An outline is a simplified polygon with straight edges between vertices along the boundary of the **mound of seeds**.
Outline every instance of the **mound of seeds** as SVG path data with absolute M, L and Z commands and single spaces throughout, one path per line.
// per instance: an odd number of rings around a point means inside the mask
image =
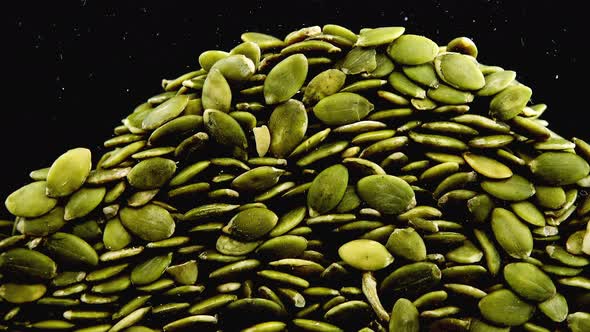
M 301 28 L 282 39 L 255 32 L 244 32 L 241 43 L 229 51 L 209 50 L 198 56 L 199 69 L 161 83 L 164 91 L 136 107 L 104 142 L 105 152 L 79 148 L 66 151 L 48 167 L 30 172 L 31 182 L 11 194 L 4 202 L 15 221 L 1 221 L 0 262 L 0 325 L 5 331 L 59 330 L 86 332 L 229 331 L 590 331 L 590 175 L 590 145 L 578 138 L 565 138 L 550 130 L 541 116 L 547 105 L 531 102 L 532 90 L 517 80 L 515 71 L 482 64 L 475 43 L 463 36 L 441 45 L 427 37 L 405 33 L 403 26 L 362 29 L 358 34 L 339 25 Z

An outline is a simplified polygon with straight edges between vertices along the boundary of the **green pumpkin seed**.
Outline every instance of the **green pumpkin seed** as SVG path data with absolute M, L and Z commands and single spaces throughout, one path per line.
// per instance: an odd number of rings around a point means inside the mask
M 45 249 L 53 255 L 57 259 L 71 264 L 92 265 L 97 265 L 99 259 L 95 250 L 84 240 L 74 235 L 61 232 L 56 232 L 48 237 L 44 245 Z
M 398 38 L 388 47 L 387 51 L 390 57 L 396 62 L 405 65 L 420 65 L 432 61 L 438 53 L 438 45 L 431 40 L 423 36 L 418 35 L 406 34 Z
M 555 286 L 549 277 L 537 267 L 529 263 L 519 262 L 517 263 L 510 263 L 504 267 L 504 277 L 509 286 L 519 295 L 526 299 L 537 301 L 544 301 L 556 294 L 556 290 Z
M 305 216 L 306 212 L 306 207 L 301 206 L 291 210 L 280 216 L 277 222 L 275 227 L 270 231 L 269 236 L 272 237 L 276 237 L 284 234 L 288 232 L 296 227 L 302 222 Z
M 454 105 L 460 105 L 470 103 L 474 100 L 474 95 L 467 91 L 462 91 L 441 83 L 436 87 L 428 89 L 425 95 L 432 100 L 439 103 Z
M 517 215 L 525 221 L 533 225 L 542 227 L 545 226 L 545 218 L 541 211 L 532 203 L 528 201 L 521 201 L 519 202 L 515 202 L 510 205 L 515 214 Z
M 399 228 L 394 230 L 389 237 L 386 244 L 386 248 L 395 256 L 399 256 L 412 261 L 421 261 L 426 259 L 426 247 L 422 238 L 413 228 L 409 227 L 410 228 Z
M 535 188 L 532 183 L 520 175 L 515 174 L 509 178 L 505 179 L 492 181 L 493 180 L 485 180 L 481 182 L 481 188 L 491 195 L 500 199 L 508 201 L 521 201 L 529 198 L 535 194 Z
M 159 127 L 165 123 L 175 118 L 180 115 L 185 108 L 189 100 L 188 96 L 184 95 L 179 95 L 171 98 L 159 105 L 147 114 L 143 120 L 141 128 L 145 130 L 153 130 Z
M 533 246 L 532 234 L 528 227 L 518 219 L 518 217 L 508 210 L 501 208 L 496 208 L 492 211 L 491 220 L 492 229 L 495 238 L 506 253 L 515 258 L 524 258 L 530 256 Z
M 257 240 L 269 232 L 277 224 L 278 218 L 274 212 L 264 208 L 254 208 L 250 209 L 244 210 L 236 214 L 222 230 L 233 237 L 246 241 Z
M 367 47 L 371 47 L 389 44 L 400 37 L 404 33 L 405 29 L 404 27 L 379 27 L 381 28 L 368 29 L 362 30 L 354 46 Z
M 156 256 L 137 265 L 131 272 L 130 276 L 131 282 L 135 285 L 145 285 L 151 283 L 155 281 L 163 274 L 170 264 L 172 260 L 172 253 L 168 253 L 167 255 L 160 256 Z
M 341 246 L 338 251 L 340 257 L 348 264 L 357 269 L 364 271 L 374 271 L 383 269 L 392 263 L 394 258 L 383 245 L 376 241 L 364 239 L 358 239 L 347 243 Z
M 535 307 L 529 304 L 517 297 L 514 293 L 507 289 L 502 289 L 490 293 L 479 301 L 478 306 L 483 317 L 493 323 L 505 326 L 516 326 L 521 325 L 528 321 L 532 317 Z
M 463 157 L 466 161 L 474 170 L 483 175 L 490 178 L 497 179 L 503 179 L 511 177 L 513 173 L 511 169 L 503 164 L 493 159 L 483 155 L 479 155 L 469 152 L 465 152 L 467 153 L 463 153 Z
M 214 140 L 220 144 L 232 146 L 236 146 L 242 148 L 247 148 L 248 146 L 247 140 L 244 132 L 237 121 L 230 116 L 220 111 L 208 109 L 204 113 L 203 118 L 205 127 Z
M 22 234 L 29 236 L 46 236 L 60 230 L 66 223 L 64 216 L 65 212 L 63 207 L 58 206 L 49 212 L 37 218 L 20 218 L 15 224 L 15 229 Z
M 216 245 L 216 250 L 223 254 L 233 256 L 238 256 L 245 255 L 249 253 L 254 251 L 261 243 L 261 241 L 245 242 L 240 241 L 224 235 L 220 235 L 217 240 Z
M 14 248 L 0 254 L 0 267 L 2 271 L 8 275 L 12 275 L 23 278 L 30 278 L 51 279 L 55 277 L 57 273 L 57 265 L 52 259 L 44 254 L 34 250 L 19 248 Z
M 216 68 L 211 68 L 204 82 L 202 90 L 202 104 L 205 109 L 214 109 L 226 113 L 231 109 L 232 94 L 231 89 L 226 79 L 220 70 Z
M 210 72 L 217 70 L 221 73 L 224 78 L 230 81 L 246 81 L 254 74 L 256 69 L 254 61 L 248 57 L 242 54 L 233 54 L 226 57 L 215 62 L 209 71 Z
M 590 171 L 590 166 L 586 161 L 576 154 L 565 152 L 545 152 L 540 155 L 529 163 L 530 170 L 540 180 L 550 185 L 558 186 L 572 184 L 588 175 Z
M 374 109 L 374 105 L 363 97 L 357 94 L 349 92 L 340 92 L 321 99 L 317 105 L 313 109 L 314 115 L 325 124 L 331 126 L 339 126 L 349 124 L 363 119 Z
M 348 52 L 342 61 L 339 69 L 344 73 L 348 75 L 354 75 L 362 73 L 367 73 L 371 72 L 377 68 L 376 52 L 374 48 L 369 48 L 355 47 L 350 51 Z
M 169 159 L 158 157 L 143 160 L 133 167 L 127 176 L 129 183 L 134 187 L 141 190 L 147 190 L 160 188 L 170 180 L 176 171 L 176 166 L 175 162 Z
M 418 262 L 416 263 L 408 264 L 401 267 L 389 274 L 382 282 L 380 287 L 380 291 L 389 293 L 393 292 L 412 293 L 418 294 L 422 292 L 430 289 L 435 286 L 440 282 L 442 274 L 440 269 L 435 264 L 428 262 Z
M 357 191 L 360 197 L 372 207 L 384 214 L 399 214 L 413 208 L 416 204 L 414 192 L 406 182 L 396 177 L 389 175 L 370 175 L 359 180 L 357 184 Z
M 293 235 L 282 235 L 268 240 L 262 243 L 256 250 L 256 254 L 260 257 L 266 260 L 276 260 L 286 258 L 292 258 L 300 256 L 307 248 L 308 242 L 304 237 Z
M 345 166 L 339 165 L 334 165 L 320 172 L 313 181 L 309 189 L 307 196 L 307 203 L 310 215 L 311 216 L 317 216 L 331 210 L 336 207 L 344 195 L 347 186 L 348 178 L 348 172 Z
M 556 293 L 551 297 L 543 302 L 539 303 L 538 308 L 550 319 L 555 322 L 562 322 L 567 319 L 568 311 L 568 304 L 566 299 L 561 293 Z
M 439 81 L 433 65 L 431 62 L 413 66 L 403 66 L 402 69 L 403 73 L 410 79 L 415 82 L 424 86 L 434 88 L 438 87 Z
M 295 95 L 302 86 L 307 75 L 308 65 L 306 57 L 302 54 L 294 54 L 284 59 L 269 72 L 264 83 L 264 97 L 267 104 L 271 105 L 280 103 L 288 100 Z M 288 85 L 284 83 L 288 81 Z
M 168 211 L 154 204 L 148 204 L 139 208 L 124 207 L 119 213 L 119 215 L 121 222 L 125 228 L 138 237 L 146 241 L 159 241 L 170 237 L 174 233 L 175 227 L 175 223 Z
M 46 186 L 46 194 L 50 197 L 60 197 L 67 196 L 79 189 L 85 181 L 89 174 L 91 169 L 91 151 L 85 148 L 76 148 L 67 151 L 55 160 L 48 171 Z
M 46 194 L 47 182 L 43 181 L 37 181 L 24 186 L 20 188 L 8 196 L 5 201 L 5 206 L 9 212 L 17 216 L 33 218 L 42 216 L 53 209 L 57 203 L 57 199 L 49 197 Z
M 500 120 L 508 120 L 513 118 L 521 113 L 531 97 L 532 91 L 529 87 L 522 85 L 513 85 L 506 88 L 494 96 L 490 103 L 490 109 L 489 111 L 491 116 Z
M 65 207 L 64 218 L 66 220 L 70 220 L 86 216 L 88 214 L 94 210 L 103 200 L 106 193 L 106 188 L 102 187 L 97 188 L 81 188 L 70 197 Z
M 446 52 L 437 56 L 434 60 L 434 66 L 439 77 L 446 83 L 455 88 L 462 90 L 478 90 L 484 87 L 486 82 L 484 76 L 479 68 L 477 63 L 473 57 L 462 54 L 450 52 Z

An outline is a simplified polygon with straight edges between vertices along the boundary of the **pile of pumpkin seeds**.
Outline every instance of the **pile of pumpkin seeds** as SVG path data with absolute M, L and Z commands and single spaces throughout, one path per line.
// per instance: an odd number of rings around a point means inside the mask
M 0 331 L 146 332 L 151 331 L 510 331 L 590 331 L 590 145 L 580 138 L 566 138 L 551 130 L 541 116 L 548 106 L 531 102 L 532 90 L 511 70 L 484 64 L 473 41 L 463 36 L 440 44 L 426 37 L 407 33 L 403 27 L 364 28 L 357 33 L 339 25 L 303 27 L 282 39 L 253 31 L 241 34 L 242 43 L 228 51 L 208 50 L 199 55 L 196 70 L 162 81 L 163 91 L 137 106 L 104 142 L 104 152 L 72 147 L 46 168 L 30 172 L 31 181 L 5 199 L 6 209 L 16 217 L 0 221 Z

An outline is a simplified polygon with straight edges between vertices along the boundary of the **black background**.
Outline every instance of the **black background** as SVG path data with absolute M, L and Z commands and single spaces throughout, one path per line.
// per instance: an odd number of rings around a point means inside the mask
M 245 31 L 267 32 L 282 38 L 290 31 L 306 26 L 337 23 L 356 31 L 364 27 L 405 26 L 408 33 L 423 34 L 443 45 L 456 36 L 467 36 L 475 41 L 479 49 L 479 61 L 517 71 L 519 80 L 533 89 L 533 101 L 547 103 L 550 107 L 543 117 L 551 123 L 552 129 L 566 137 L 576 136 L 590 139 L 585 117 L 588 110 L 588 78 L 585 73 L 588 62 L 587 26 L 583 1 L 367 1 L 217 1 L 116 1 L 81 0 L 77 1 L 22 1 L 1 9 L 8 27 L 2 31 L 2 51 L 3 83 L 0 140 L 1 151 L 0 198 L 29 182 L 28 173 L 34 169 L 49 166 L 53 160 L 67 149 L 81 146 L 96 150 L 112 133 L 112 128 L 136 106 L 150 96 L 159 92 L 161 78 L 172 78 L 189 70 L 198 70 L 197 55 L 208 49 L 228 50 L 240 42 L 240 34 Z

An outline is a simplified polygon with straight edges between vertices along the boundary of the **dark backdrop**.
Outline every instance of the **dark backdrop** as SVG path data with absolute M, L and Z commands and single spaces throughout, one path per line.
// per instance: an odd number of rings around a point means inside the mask
M 237 1 L 105 1 L 91 0 L 69 1 L 22 1 L 3 8 L 4 22 L 9 27 L 2 32 L 2 74 L 5 86 L 2 97 L 0 143 L 1 151 L 0 196 L 3 203 L 5 196 L 28 181 L 29 170 L 47 166 L 66 149 L 83 146 L 95 149 L 112 133 L 112 128 L 141 101 L 158 92 L 162 78 L 170 78 L 198 66 L 197 58 L 202 51 L 215 48 L 228 50 L 239 42 L 240 33 L 246 30 L 272 33 L 282 38 L 286 33 L 304 26 L 337 23 L 357 31 L 364 27 L 404 25 L 409 33 L 423 34 L 442 44 L 457 36 L 466 36 L 475 40 L 480 52 L 479 61 L 517 71 L 519 80 L 533 88 L 533 102 L 545 102 L 550 106 L 544 118 L 550 121 L 552 129 L 567 137 L 576 136 L 590 139 L 585 118 L 588 106 L 588 78 L 583 72 L 588 64 L 586 16 L 581 1 L 417 1 L 413 0 L 395 1 Z

